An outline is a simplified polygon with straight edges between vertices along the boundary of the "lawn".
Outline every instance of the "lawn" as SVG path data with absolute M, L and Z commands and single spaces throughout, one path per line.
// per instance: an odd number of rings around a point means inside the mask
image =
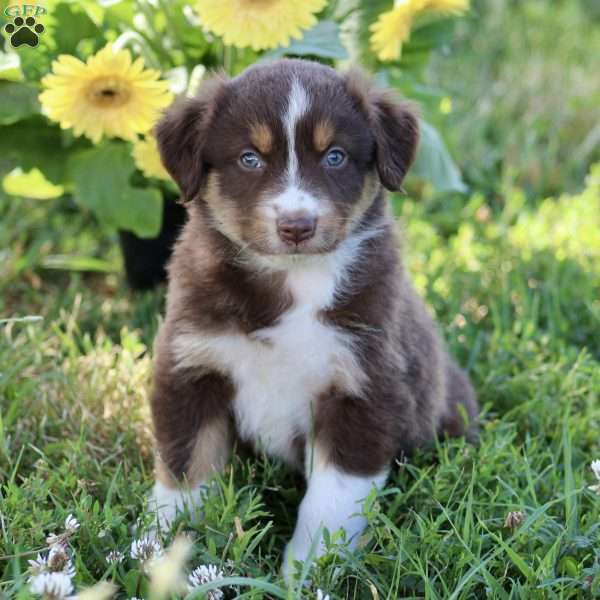
M 600 597 L 600 493 L 588 488 L 596 482 L 590 463 L 600 457 L 600 168 L 598 146 L 600 92 L 596 70 L 600 40 L 591 2 L 559 2 L 555 13 L 545 1 L 477 3 L 473 15 L 461 23 L 452 45 L 436 53 L 427 71 L 428 83 L 444 87 L 453 105 L 437 115 L 453 155 L 465 175 L 468 193 L 439 193 L 415 181 L 407 184 L 408 194 L 392 198 L 405 238 L 403 253 L 417 287 L 436 316 L 449 347 L 472 378 L 483 409 L 480 446 L 472 447 L 461 440 L 443 441 L 396 466 L 387 486 L 365 504 L 369 525 L 355 553 L 346 552 L 342 539 L 330 538 L 330 552 L 309 570 L 304 584 L 286 586 L 279 573 L 283 549 L 292 532 L 304 483 L 284 466 L 264 456 L 233 460 L 208 489 L 201 522 L 181 517 L 163 547 L 184 531 L 193 542 L 186 569 L 214 565 L 226 576 L 225 598 L 317 598 L 318 590 L 332 599 L 539 599 Z M 149 598 L 158 593 L 132 546 L 152 525 L 145 501 L 152 482 L 152 437 L 146 400 L 152 367 L 152 344 L 163 307 L 164 288 L 135 294 L 125 284 L 115 232 L 65 198 L 54 200 L 18 198 L 0 191 L 0 598 L 30 598 L 28 562 L 46 550 L 48 535 L 64 533 L 75 568 L 74 585 L 80 590 L 103 580 L 115 582 L 118 598 Z M 64 531 L 69 514 L 81 524 Z M 559 23 L 567 23 L 567 33 L 561 38 Z

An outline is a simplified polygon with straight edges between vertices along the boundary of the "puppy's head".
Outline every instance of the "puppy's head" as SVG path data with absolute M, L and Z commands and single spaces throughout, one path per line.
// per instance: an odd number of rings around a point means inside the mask
M 329 252 L 358 226 L 383 187 L 397 191 L 413 159 L 418 139 L 417 121 L 411 110 L 388 94 L 377 90 L 358 72 L 340 75 L 331 68 L 307 61 L 284 60 L 254 67 L 232 80 L 218 76 L 206 82 L 197 96 L 173 107 L 157 127 L 157 139 L 163 162 L 183 193 L 184 200 L 200 203 L 212 225 L 233 241 L 257 253 L 269 255 Z

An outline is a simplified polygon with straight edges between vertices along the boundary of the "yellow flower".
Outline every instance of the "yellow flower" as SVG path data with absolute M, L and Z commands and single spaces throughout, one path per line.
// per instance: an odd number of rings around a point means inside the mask
M 202 23 L 207 29 L 223 38 L 225 44 L 241 48 L 248 47 L 258 50 L 288 45 L 291 38 L 300 38 L 303 31 L 316 23 L 315 15 L 326 5 L 327 0 L 198 0 L 196 6 Z
M 469 9 L 470 0 L 427 0 L 426 5 L 426 9 L 446 14 L 452 14 L 456 15 L 464 13 Z
M 380 14 L 377 21 L 370 26 L 371 35 L 371 47 L 381 61 L 398 59 L 401 54 L 402 44 L 409 39 L 414 13 L 414 7 L 411 0 L 402 0 L 390 11 Z
M 170 176 L 162 164 L 155 137 L 147 134 L 144 139 L 137 139 L 133 144 L 132 154 L 136 165 L 147 177 L 152 177 L 165 180 L 170 180 Z
M 72 55 L 61 55 L 52 63 L 52 73 L 41 79 L 45 89 L 39 98 L 45 112 L 49 118 L 60 123 L 62 128 L 73 128 L 75 135 L 84 135 L 97 143 L 104 136 L 135 140 L 137 134 L 147 132 L 155 123 L 161 110 L 171 103 L 173 96 L 169 91 L 167 82 L 159 80 L 159 71 L 145 69 L 142 59 L 133 60 L 128 50 L 115 51 L 108 45 L 84 63 Z
M 450 14 L 459 14 L 469 9 L 469 0 L 396 0 L 394 8 L 379 15 L 377 21 L 370 26 L 371 35 L 370 44 L 372 49 L 381 61 L 399 59 L 401 55 L 402 44 L 409 39 L 414 18 L 421 12 L 434 12 Z

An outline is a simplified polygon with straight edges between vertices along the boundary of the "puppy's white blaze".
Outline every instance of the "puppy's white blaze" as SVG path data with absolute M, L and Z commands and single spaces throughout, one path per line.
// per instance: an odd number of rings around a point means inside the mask
M 309 108 L 309 100 L 307 92 L 302 86 L 298 79 L 294 77 L 290 90 L 286 112 L 283 117 L 283 123 L 288 145 L 287 181 L 291 185 L 296 183 L 298 172 L 298 159 L 295 146 L 296 130 L 296 126 L 298 122 L 307 112 Z
M 323 215 L 323 208 L 317 198 L 310 193 L 301 189 L 296 184 L 291 184 L 281 193 L 273 197 L 268 204 L 274 208 L 277 214 L 292 214 L 301 212 L 309 215 L 315 217 Z
M 318 199 L 308 192 L 299 188 L 299 163 L 296 148 L 296 129 L 298 121 L 309 111 L 309 100 L 307 92 L 302 86 L 298 79 L 293 79 L 288 99 L 287 109 L 283 116 L 283 124 L 288 148 L 287 165 L 284 176 L 286 187 L 284 191 L 268 201 L 267 205 L 275 209 L 276 214 L 292 214 L 301 212 L 314 217 L 319 217 L 321 212 Z
M 314 468 L 309 478 L 307 491 L 300 505 L 298 519 L 293 536 L 286 549 L 283 570 L 287 580 L 293 572 L 293 560 L 305 561 L 308 557 L 314 541 L 316 545 L 316 556 L 320 556 L 326 551 L 322 539 L 315 539 L 324 527 L 332 534 L 344 528 L 350 548 L 354 548 L 367 523 L 366 518 L 361 514 L 364 501 L 374 486 L 378 489 L 384 485 L 388 475 L 388 469 L 372 476 L 357 476 L 346 473 L 332 465 L 319 460 L 317 451 L 317 457 L 314 462 Z
M 201 485 L 197 486 L 192 489 L 181 488 L 173 489 L 166 486 L 159 481 L 156 481 L 151 494 L 150 501 L 150 508 L 157 513 L 159 527 L 162 531 L 168 529 L 178 513 L 186 509 L 191 512 L 196 508 L 200 507 L 202 502 L 201 497 Z

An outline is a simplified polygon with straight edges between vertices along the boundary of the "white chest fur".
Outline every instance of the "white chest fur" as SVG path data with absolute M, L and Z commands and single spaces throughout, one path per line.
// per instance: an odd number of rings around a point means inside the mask
M 213 368 L 227 374 L 234 381 L 236 392 L 233 407 L 237 428 L 242 438 L 260 445 L 269 453 L 289 460 L 293 459 L 293 441 L 299 435 L 308 436 L 311 430 L 314 401 L 333 384 L 352 393 L 358 393 L 364 381 L 364 376 L 352 346 L 352 337 L 320 318 L 320 312 L 330 306 L 344 284 L 348 266 L 355 257 L 362 240 L 349 240 L 334 253 L 323 257 L 315 257 L 287 265 L 287 283 L 295 302 L 273 326 L 256 331 L 249 335 L 238 332 L 229 332 L 216 335 L 199 332 L 182 333 L 173 340 L 173 349 L 180 368 Z

